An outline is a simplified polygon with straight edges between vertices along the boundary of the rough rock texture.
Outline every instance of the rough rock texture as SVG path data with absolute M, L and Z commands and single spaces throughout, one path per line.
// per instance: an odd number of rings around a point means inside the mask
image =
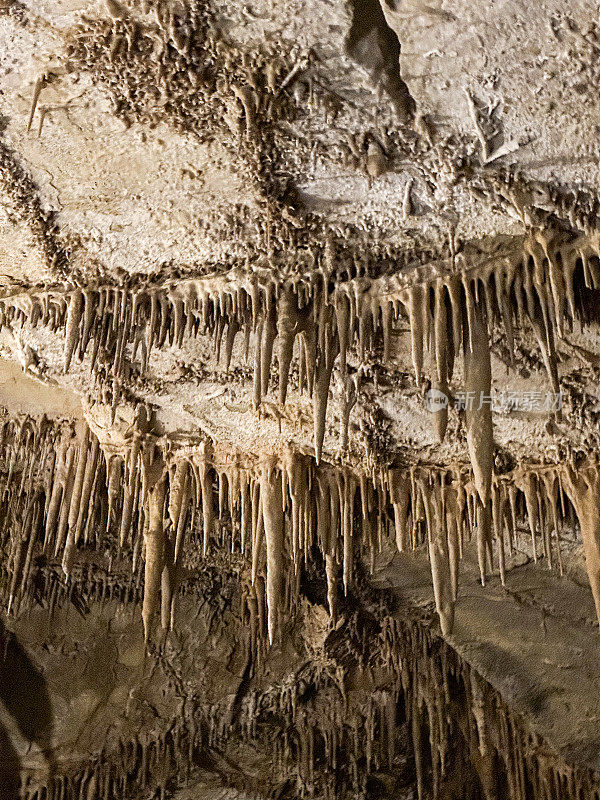
M 599 764 L 597 630 L 600 608 L 599 470 L 600 254 L 597 96 L 597 7 L 592 3 L 422 3 L 417 0 L 258 0 L 240 5 L 225 0 L 0 0 L 0 597 L 4 613 L 0 733 L 3 796 L 55 800 L 154 797 L 415 797 L 532 800 L 597 798 Z

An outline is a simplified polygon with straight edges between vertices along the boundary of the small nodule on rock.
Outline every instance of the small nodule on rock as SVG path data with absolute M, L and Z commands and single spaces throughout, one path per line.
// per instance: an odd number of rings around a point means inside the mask
M 366 156 L 366 171 L 370 178 L 377 178 L 384 174 L 388 169 L 388 162 L 384 152 L 380 144 L 374 140 L 371 140 L 368 145 Z

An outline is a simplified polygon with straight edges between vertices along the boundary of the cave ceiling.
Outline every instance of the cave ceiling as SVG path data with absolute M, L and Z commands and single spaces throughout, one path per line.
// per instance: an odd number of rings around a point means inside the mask
M 59 566 L 65 581 L 96 555 L 144 577 L 142 622 L 146 643 L 175 624 L 182 561 L 189 570 L 220 547 L 249 558 L 244 592 L 265 610 L 265 641 L 277 644 L 299 591 L 300 565 L 318 549 L 327 585 L 327 625 L 336 626 L 358 562 L 374 564 L 390 543 L 404 555 L 414 550 L 430 562 L 434 604 L 443 636 L 451 637 L 460 595 L 459 562 L 473 544 L 471 587 L 492 582 L 492 596 L 519 564 L 585 586 L 587 627 L 600 612 L 599 430 L 600 294 L 599 20 L 597 3 L 454 2 L 409 0 L 254 0 L 250 2 L 163 0 L 0 0 L 0 396 L 5 486 L 18 475 L 22 500 L 10 501 L 15 531 L 4 530 L 8 612 L 15 612 L 28 596 L 36 551 Z M 42 532 L 34 542 L 27 532 L 33 518 Z

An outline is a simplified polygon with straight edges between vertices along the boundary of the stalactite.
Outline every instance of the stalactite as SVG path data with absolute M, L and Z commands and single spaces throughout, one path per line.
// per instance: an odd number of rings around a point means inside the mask
M 493 439 L 491 401 L 491 364 L 487 329 L 479 308 L 473 310 L 469 323 L 469 335 L 464 347 L 466 407 L 465 414 L 468 447 L 476 486 L 482 505 L 487 508 L 490 499 L 493 465 Z M 470 298 L 470 288 L 466 293 Z
M 350 324 L 349 320 L 350 314 L 349 305 L 349 301 L 345 294 L 341 293 L 336 293 L 334 302 L 337 328 L 340 351 L 340 366 L 342 375 L 346 375 L 347 361 L 347 353 L 349 344 L 350 332 Z
M 409 317 L 411 333 L 412 359 L 415 372 L 415 377 L 418 385 L 420 384 L 423 365 L 423 349 L 425 333 L 424 326 L 425 302 L 423 294 L 423 288 L 418 285 L 411 287 L 409 294 Z
M 484 506 L 481 502 L 480 496 L 476 501 L 477 537 L 477 552 L 480 575 L 482 586 L 486 584 L 488 557 L 491 563 L 492 557 L 492 521 L 489 503 Z
M 144 532 L 145 558 L 145 566 L 144 597 L 142 613 L 145 639 L 149 639 L 153 631 L 154 618 L 158 610 L 162 575 L 165 559 L 165 549 L 163 519 L 167 485 L 163 464 L 159 461 L 148 466 L 146 478 L 148 494 L 148 523 L 147 528 Z
M 428 545 L 435 601 L 443 635 L 451 635 L 454 621 L 454 594 L 450 570 L 445 510 L 442 506 L 442 491 L 438 483 L 425 490 L 424 502 L 427 517 L 428 533 Z
M 258 579 L 258 572 L 260 563 L 264 533 L 264 520 L 262 512 L 262 496 L 260 492 L 260 483 L 257 481 L 252 488 L 252 544 L 251 548 L 252 556 L 252 585 L 256 586 Z
M 213 508 L 213 494 L 212 483 L 207 458 L 209 449 L 206 444 L 203 445 L 204 457 L 200 466 L 199 482 L 202 494 L 203 526 L 203 544 L 202 548 L 203 556 L 206 557 L 211 536 L 213 532 L 214 521 Z
M 447 338 L 448 334 L 447 325 L 446 306 L 443 286 L 440 281 L 436 287 L 435 294 L 435 311 L 434 315 L 436 375 L 436 380 L 433 384 L 432 388 L 441 394 L 449 397 L 448 380 Z M 448 421 L 448 407 L 447 403 L 434 412 L 436 429 L 439 441 L 444 442 Z
M 267 557 L 267 595 L 269 644 L 273 644 L 274 639 L 279 636 L 282 610 L 283 556 L 283 504 L 281 486 L 281 480 L 277 474 L 274 462 L 267 462 L 262 466 L 260 481 L 261 504 L 264 523 Z
M 565 471 L 565 488 L 576 511 L 580 526 L 587 573 L 595 603 L 598 620 L 600 624 L 600 514 L 598 508 L 598 500 L 600 489 L 600 477 L 597 466 L 579 469 L 568 466 Z
M 72 292 L 69 304 L 66 332 L 64 368 L 65 373 L 69 370 L 72 358 L 75 351 L 79 344 L 79 330 L 84 304 L 84 296 L 81 290 L 77 289 Z
M 75 548 L 77 544 L 77 523 L 81 508 L 81 501 L 88 456 L 89 430 L 85 425 L 85 430 L 78 449 L 78 461 L 75 475 L 67 522 L 68 526 L 68 533 L 63 554 L 62 568 L 68 579 L 73 564 Z
M 76 446 L 72 442 L 68 449 L 67 456 L 65 462 L 65 471 L 64 480 L 62 484 L 62 496 L 57 528 L 55 539 L 54 556 L 58 557 L 64 547 L 66 538 L 71 499 L 75 477 L 74 463 L 76 451 Z
M 394 513 L 396 544 L 399 552 L 404 552 L 407 548 L 407 519 L 409 499 L 409 491 L 410 485 L 403 470 L 397 468 L 390 471 L 389 479 L 390 485 L 390 498 L 394 508 Z
M 274 344 L 277 332 L 276 325 L 275 309 L 272 300 L 268 304 L 262 331 L 262 340 L 260 344 L 261 364 L 260 370 L 261 376 L 261 397 L 267 396 Z
M 442 500 L 447 528 L 448 556 L 452 600 L 455 604 L 458 598 L 460 547 L 460 533 L 459 529 L 462 517 L 457 501 L 457 491 L 452 487 L 447 487 L 444 492 Z
M 496 484 L 492 488 L 492 519 L 496 541 L 498 542 L 498 553 L 500 576 L 503 587 L 506 582 L 506 572 L 505 559 L 504 536 L 503 502 L 500 489 Z
M 355 489 L 352 478 L 347 472 L 345 475 L 340 476 L 341 482 L 342 531 L 343 537 L 343 580 L 344 592 L 347 593 L 351 582 L 353 569 L 353 510 Z
M 327 337 L 327 344 L 317 355 L 315 367 L 315 379 L 313 393 L 314 437 L 315 454 L 317 464 L 320 463 L 325 432 L 325 423 L 329 389 L 334 362 L 339 348 L 339 343 L 330 333 Z
M 337 585 L 337 575 L 338 569 L 336 555 L 328 552 L 325 556 L 325 566 L 327 586 L 327 594 L 330 617 L 333 625 L 335 626 L 338 618 Z
M 263 384 L 262 375 L 262 366 L 263 362 L 262 353 L 263 333 L 265 324 L 265 320 L 261 317 L 258 321 L 255 333 L 255 342 L 254 372 L 253 381 L 253 403 L 255 410 L 259 408 L 262 398 L 262 388 Z
M 283 405 L 286 400 L 290 368 L 292 360 L 295 338 L 306 326 L 306 321 L 298 310 L 297 299 L 290 288 L 286 288 L 281 292 L 278 302 L 277 329 L 279 340 L 279 402 Z
M 531 473 L 525 476 L 523 488 L 526 504 L 532 543 L 532 550 L 534 562 L 537 562 L 537 549 L 536 538 L 538 523 L 538 501 L 535 483 L 535 478 Z

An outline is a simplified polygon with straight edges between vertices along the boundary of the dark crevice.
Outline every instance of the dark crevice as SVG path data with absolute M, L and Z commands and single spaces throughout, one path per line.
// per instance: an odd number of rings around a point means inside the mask
M 352 25 L 346 41 L 346 49 L 351 58 L 366 69 L 375 83 L 383 87 L 392 100 L 397 112 L 406 121 L 414 115 L 416 105 L 405 82 L 401 79 L 399 58 L 401 46 L 397 35 L 388 24 L 379 0 L 352 0 Z

